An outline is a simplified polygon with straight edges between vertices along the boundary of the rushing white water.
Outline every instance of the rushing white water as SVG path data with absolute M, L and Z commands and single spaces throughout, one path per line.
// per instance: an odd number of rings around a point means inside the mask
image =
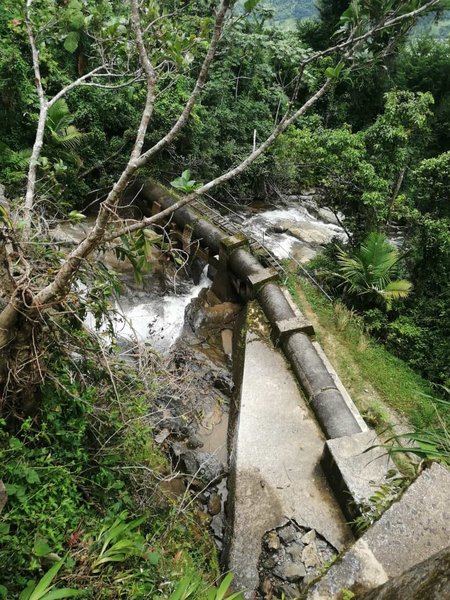
M 117 299 L 116 308 L 118 315 L 116 322 L 115 329 L 117 336 L 149 342 L 152 347 L 161 352 L 167 352 L 179 337 L 183 329 L 185 309 L 192 299 L 196 297 L 202 288 L 207 287 L 211 284 L 205 269 L 197 286 L 193 285 L 187 293 L 181 294 L 171 293 L 153 298 L 149 298 L 147 302 L 136 304 L 124 299 Z
M 243 226 L 246 233 L 254 237 L 273 252 L 278 258 L 282 259 L 291 257 L 295 249 L 311 249 L 310 253 L 304 252 L 305 258 L 311 258 L 314 253 L 312 247 L 329 243 L 333 238 L 346 239 L 344 231 L 339 225 L 319 219 L 312 215 L 305 206 L 299 205 L 294 207 L 266 211 L 253 216 L 244 222 Z M 288 232 L 277 233 L 273 231 L 274 226 L 281 229 L 285 228 L 297 231 L 299 237 L 295 236 Z
M 186 292 L 179 294 L 172 292 L 162 294 L 160 290 L 151 293 L 142 301 L 142 291 L 137 298 L 122 296 L 115 301 L 115 332 L 119 337 L 148 343 L 161 353 L 167 353 L 183 331 L 185 309 L 192 299 L 196 297 L 202 288 L 208 287 L 211 283 L 206 274 L 206 267 L 199 283 L 193 286 Z M 244 218 L 240 215 L 239 226 L 243 232 L 257 239 L 267 247 L 279 258 L 295 257 L 299 260 L 307 260 L 316 254 L 319 246 L 328 243 L 335 237 L 345 239 L 345 233 L 339 225 L 331 222 L 330 214 L 325 221 L 312 215 L 304 205 L 299 204 L 288 208 L 269 210 Z M 86 323 L 92 330 L 96 327 L 92 316 L 88 316 Z M 288 229 L 292 232 L 277 233 L 273 232 L 273 227 L 283 230 Z

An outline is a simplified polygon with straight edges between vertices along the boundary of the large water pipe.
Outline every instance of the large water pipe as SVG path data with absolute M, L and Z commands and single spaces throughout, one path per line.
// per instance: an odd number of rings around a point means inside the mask
M 361 432 L 361 428 L 313 344 L 309 335 L 294 328 L 292 332 L 288 332 L 280 338 L 280 345 L 292 368 L 312 408 L 325 435 L 329 439 L 352 435 Z M 199 212 L 190 207 L 184 207 L 173 212 L 172 220 L 182 229 L 188 225 L 192 228 L 192 238 L 216 255 L 220 252 L 221 242 L 227 239 L 229 235 L 202 217 Z M 255 289 L 255 295 L 272 327 L 276 329 L 280 323 L 295 321 L 296 315 L 278 283 L 268 280 Z M 236 277 L 245 282 L 251 277 L 264 275 L 267 271 L 246 247 L 229 248 L 226 266 Z M 162 187 L 152 184 L 141 184 L 140 194 L 143 200 L 149 203 L 157 202 L 162 209 L 168 208 L 178 200 Z

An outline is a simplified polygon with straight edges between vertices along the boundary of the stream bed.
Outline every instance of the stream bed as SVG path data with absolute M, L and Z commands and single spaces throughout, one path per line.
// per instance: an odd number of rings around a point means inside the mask
M 135 284 L 130 271 L 123 271 L 121 277 L 123 292 L 114 303 L 114 329 L 124 348 L 146 344 L 159 353 L 167 371 L 177 383 L 174 389 L 169 389 L 159 397 L 152 417 L 156 441 L 171 458 L 173 476 L 160 487 L 169 496 L 184 496 L 187 488 L 193 491 L 209 517 L 209 523 L 219 550 L 222 550 L 226 521 L 224 508 L 227 496 L 228 454 L 228 422 L 234 387 L 231 370 L 231 360 L 234 322 L 241 309 L 241 305 L 219 300 L 210 289 L 211 283 L 206 266 L 197 284 L 184 273 L 159 257 L 155 271 L 145 275 L 143 286 Z M 282 208 L 254 206 L 239 207 L 239 212 L 227 216 L 243 233 L 255 238 L 266 246 L 280 259 L 291 257 L 300 262 L 307 262 L 326 244 L 334 238 L 345 239 L 344 231 L 334 214 L 317 206 L 312 196 L 307 196 L 302 199 L 291 199 Z

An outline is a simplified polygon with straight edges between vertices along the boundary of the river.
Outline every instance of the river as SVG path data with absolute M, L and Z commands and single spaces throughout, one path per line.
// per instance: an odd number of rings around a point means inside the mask
M 315 205 L 312 199 L 308 199 L 307 204 L 294 203 L 290 206 L 264 209 L 248 207 L 241 207 L 240 212 L 229 217 L 246 234 L 255 238 L 272 251 L 278 259 L 292 258 L 302 263 L 311 259 L 328 243 L 334 238 L 345 240 L 346 236 L 343 230 L 332 213 Z M 154 295 L 142 297 L 142 293 L 138 295 L 128 295 L 117 299 L 116 309 L 119 316 L 116 323 L 116 331 L 119 336 L 149 343 L 156 350 L 164 354 L 174 345 L 183 330 L 185 309 L 192 299 L 196 297 L 201 289 L 211 284 L 205 270 L 198 284 L 184 282 L 178 288 L 173 285 L 169 291 L 155 291 Z

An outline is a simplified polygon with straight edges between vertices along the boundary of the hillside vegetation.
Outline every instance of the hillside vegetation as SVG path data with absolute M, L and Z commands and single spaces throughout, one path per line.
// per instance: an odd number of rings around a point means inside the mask
M 151 418 L 159 402 L 182 394 L 177 367 L 171 374 L 178 384 L 170 386 L 167 370 L 151 348 L 120 361 L 115 337 L 110 345 L 85 331 L 86 314 L 112 334 L 112 300 L 120 287 L 119 275 L 103 263 L 105 252 L 132 266 L 137 283 L 153 268 L 153 244 L 162 237 L 159 223 L 131 195 L 132 184 L 149 178 L 177 189 L 180 205 L 214 194 L 226 207 L 252 203 L 277 206 L 313 188 L 319 204 L 330 209 L 348 233 L 346 241 L 333 242 L 307 267 L 331 298 L 353 318 L 344 347 L 385 400 L 433 436 L 433 443 L 423 443 L 423 455 L 449 461 L 450 313 L 450 40 L 411 35 L 419 18 L 438 6 L 425 0 L 404 1 L 321 0 L 319 16 L 312 20 L 313 3 L 272 1 L 276 19 L 303 18 L 295 27 L 279 27 L 258 0 L 247 0 L 248 14 L 231 13 L 234 2 L 106 0 L 1 0 L 0 9 L 0 473 L 8 498 L 0 517 L 0 598 L 27 600 L 80 596 L 95 599 L 224 598 L 224 587 L 217 591 L 218 559 L 205 522 L 188 490 L 176 499 L 160 496 L 160 482 L 173 480 L 169 460 L 154 441 Z M 332 304 L 323 305 L 305 286 L 304 298 L 325 324 L 336 318 Z M 61 224 L 85 224 L 83 241 L 57 238 Z M 180 253 L 164 238 L 164 252 L 180 267 Z M 424 390 L 428 396 L 417 401 L 416 390 Z M 358 358 L 358 343 L 368 345 Z

